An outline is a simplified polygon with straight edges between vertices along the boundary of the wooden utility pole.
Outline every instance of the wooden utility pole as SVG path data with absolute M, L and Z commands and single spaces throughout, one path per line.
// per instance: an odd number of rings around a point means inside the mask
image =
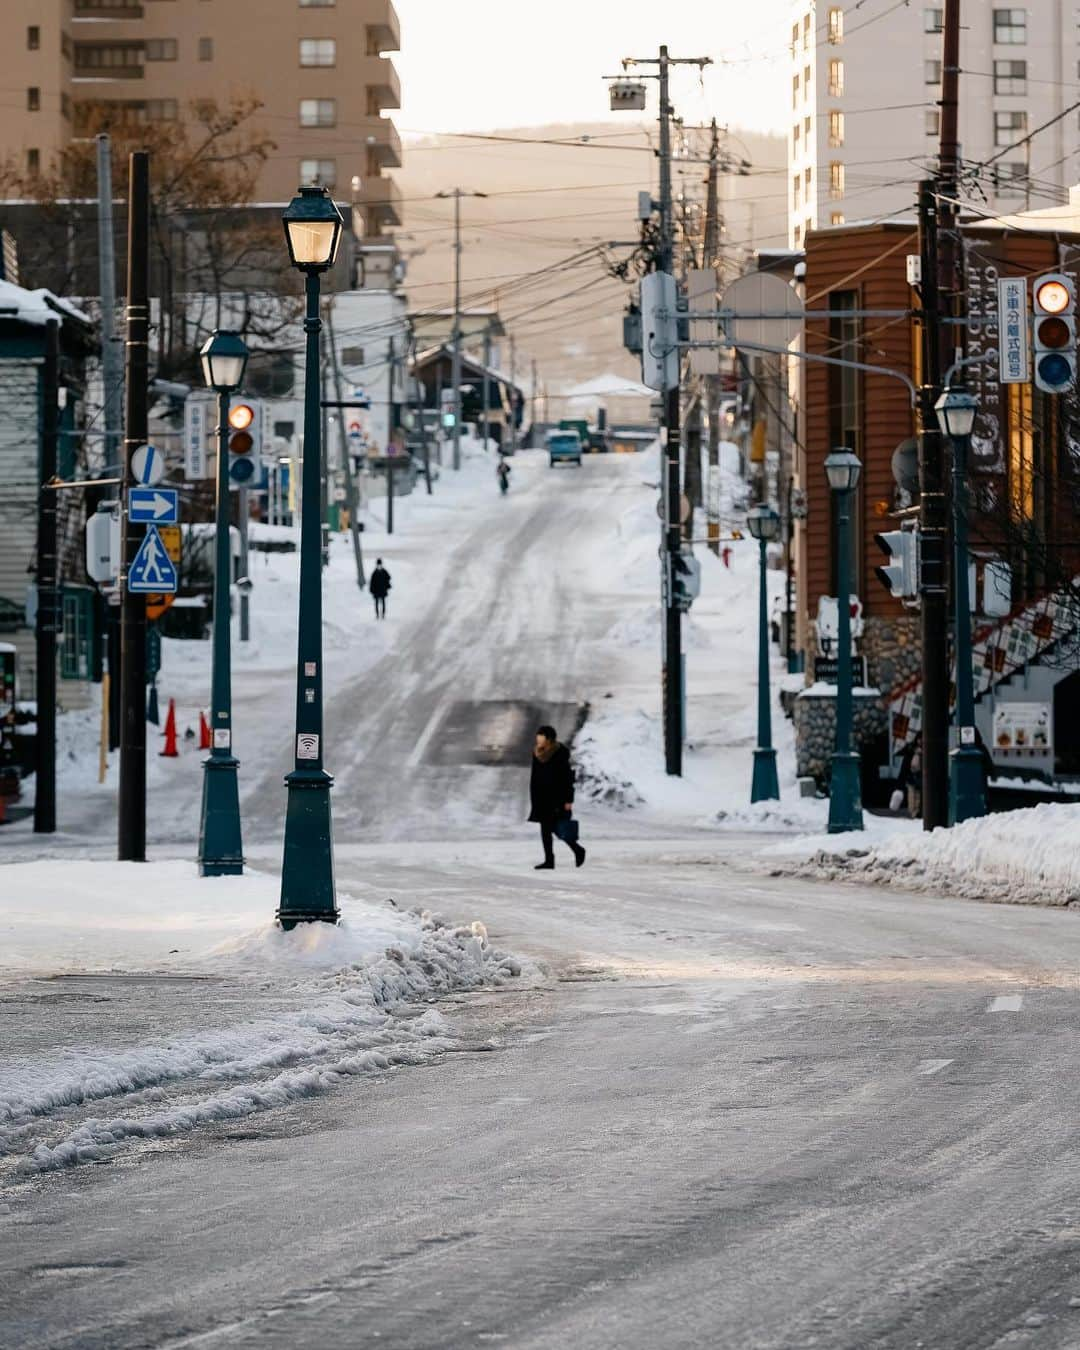
M 706 204 L 702 264 L 703 268 L 716 268 L 718 287 L 723 288 L 721 249 L 721 227 L 718 192 L 719 160 L 719 134 L 716 119 L 711 120 L 709 164 L 706 182 Z M 709 471 L 707 487 L 711 491 L 718 491 L 720 430 L 719 423 L 720 376 L 710 374 L 704 377 L 704 390 L 707 426 L 707 452 Z M 717 556 L 720 552 L 720 524 L 718 506 L 714 514 L 712 501 L 706 503 L 708 546 Z
M 53 833 L 56 829 L 56 712 L 57 640 L 62 629 L 58 577 L 58 493 L 52 485 L 58 470 L 60 322 L 51 320 L 46 324 L 46 347 L 41 379 L 41 420 L 36 567 L 37 612 L 36 621 L 36 723 L 35 796 L 33 827 L 35 833 Z
M 129 163 L 129 214 L 126 325 L 126 392 L 123 483 L 121 490 L 121 702 L 118 819 L 118 858 L 123 861 L 146 861 L 146 596 L 130 591 L 127 578 L 145 534 L 145 527 L 129 521 L 126 490 L 135 484 L 131 458 L 146 441 L 148 429 L 149 323 L 149 229 L 150 223 L 149 152 L 132 152 Z

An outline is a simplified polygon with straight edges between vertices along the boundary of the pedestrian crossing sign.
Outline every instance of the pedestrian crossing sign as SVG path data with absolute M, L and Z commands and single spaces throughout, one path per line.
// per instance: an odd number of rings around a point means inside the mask
M 128 571 L 127 584 L 129 592 L 141 594 L 167 594 L 176 592 L 178 588 L 178 576 L 176 568 L 155 526 L 148 526 L 143 541 Z

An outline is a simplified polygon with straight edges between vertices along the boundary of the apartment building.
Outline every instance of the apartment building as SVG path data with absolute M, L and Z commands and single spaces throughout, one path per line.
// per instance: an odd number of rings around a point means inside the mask
M 399 77 L 387 53 L 400 49 L 399 20 L 390 0 L 4 0 L 5 39 L 0 48 L 0 85 L 6 113 L 0 153 L 18 158 L 27 169 L 46 169 L 52 158 L 85 124 L 88 109 L 104 106 L 138 122 L 180 119 L 191 100 L 255 94 L 262 103 L 256 125 L 277 143 L 261 174 L 256 197 L 262 203 L 286 202 L 300 183 L 322 183 L 362 209 L 364 234 L 375 237 L 400 222 L 400 190 L 385 171 L 401 165 L 400 138 L 386 111 L 400 106 Z
M 857 6 L 838 0 L 797 0 L 792 9 L 788 202 L 789 244 L 800 248 L 808 230 L 913 212 L 916 185 L 937 154 L 940 117 L 943 5 L 912 2 L 899 6 L 880 0 Z M 1080 119 L 1076 110 L 1065 112 L 1080 96 L 1080 10 L 1062 0 L 1031 0 L 1025 5 L 1001 5 L 992 0 L 965 0 L 962 13 L 959 127 L 962 159 L 972 166 L 995 160 L 963 184 L 963 194 L 980 214 L 1052 205 L 1066 199 L 1068 188 L 1079 178 Z M 1016 144 L 1049 122 L 1028 144 Z

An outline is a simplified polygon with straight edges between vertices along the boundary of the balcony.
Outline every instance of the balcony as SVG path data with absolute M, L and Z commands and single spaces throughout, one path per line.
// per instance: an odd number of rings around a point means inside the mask
M 74 20 L 124 20 L 141 19 L 144 15 L 142 0 L 75 0 L 73 16 Z
M 368 234 L 377 235 L 385 227 L 401 226 L 403 217 L 401 210 L 403 199 L 401 190 L 393 179 L 383 176 L 363 179 L 360 197 L 356 204 L 362 207 L 368 223 Z
M 400 25 L 398 16 L 391 0 L 384 0 L 377 18 L 367 24 L 368 50 L 369 54 L 377 55 L 382 52 L 400 50 Z
M 401 89 L 399 76 L 391 60 L 385 57 L 367 56 L 359 62 L 356 77 L 361 84 L 366 87 L 370 114 L 375 115 L 384 110 L 401 108 Z
M 365 123 L 362 135 L 369 153 L 382 169 L 400 167 L 402 163 L 402 150 L 400 137 L 393 122 L 385 118 L 368 118 Z

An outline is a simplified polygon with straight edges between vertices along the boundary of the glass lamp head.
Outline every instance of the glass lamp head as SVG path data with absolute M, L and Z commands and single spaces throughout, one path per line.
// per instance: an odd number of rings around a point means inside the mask
M 861 462 L 855 454 L 846 448 L 833 451 L 824 461 L 825 472 L 830 488 L 838 492 L 845 492 L 854 490 L 858 483 L 861 472 Z
M 200 358 L 204 379 L 208 388 L 221 392 L 238 389 L 243 381 L 250 352 L 239 333 L 217 329 L 205 343 L 200 351 Z
M 324 186 L 303 186 L 285 210 L 282 217 L 291 264 L 299 270 L 307 272 L 320 272 L 328 270 L 335 261 L 344 221 L 341 213 Z
M 968 390 L 948 388 L 944 391 L 935 404 L 935 410 L 941 430 L 951 439 L 962 439 L 971 435 L 978 408 L 978 401 Z
M 777 513 L 770 507 L 766 505 L 759 505 L 751 508 L 747 516 L 747 523 L 750 534 L 756 540 L 770 542 L 779 535 L 780 519 Z

